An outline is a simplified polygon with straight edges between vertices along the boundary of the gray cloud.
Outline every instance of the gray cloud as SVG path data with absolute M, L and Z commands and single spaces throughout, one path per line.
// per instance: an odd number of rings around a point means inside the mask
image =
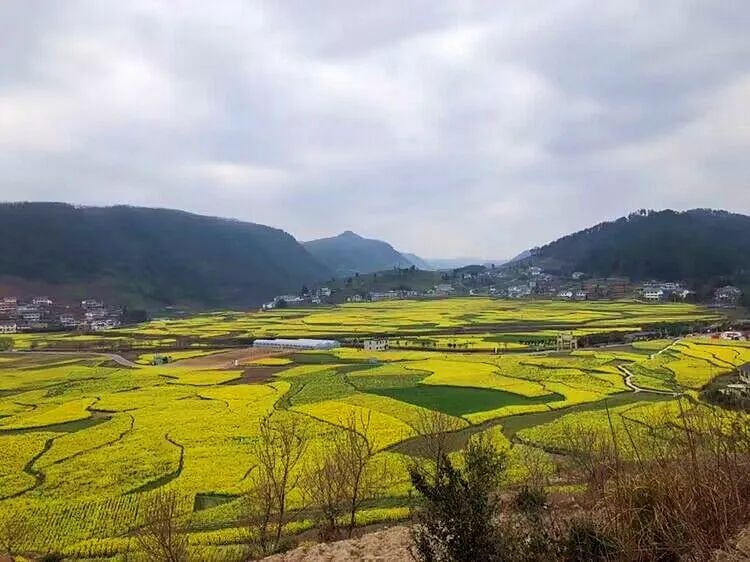
M 514 2 L 305 2 L 185 1 L 178 5 L 153 1 L 7 0 L 0 4 L 0 198 L 6 200 L 62 200 L 86 204 L 125 203 L 173 207 L 285 227 L 301 240 L 351 229 L 427 256 L 466 255 L 506 256 L 579 228 L 641 208 L 719 207 L 749 214 L 750 84 L 750 7 L 746 3 L 666 0 L 661 2 L 569 0 Z

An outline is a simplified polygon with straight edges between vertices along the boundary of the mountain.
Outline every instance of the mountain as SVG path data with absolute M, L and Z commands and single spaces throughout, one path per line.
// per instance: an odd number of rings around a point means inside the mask
M 330 277 L 330 271 L 318 262 L 290 235 L 280 230 L 256 224 L 196 215 L 180 211 L 120 206 L 102 208 L 73 206 L 60 203 L 0 203 L 0 288 L 4 291 L 34 287 L 59 298 L 88 296 L 111 299 L 115 302 L 136 305 L 184 304 L 205 307 L 232 306 L 253 306 L 278 293 L 301 290 L 302 285 Z
M 388 243 L 378 240 L 364 238 L 349 230 L 337 236 L 310 241 L 302 243 L 308 252 L 322 264 L 332 271 L 336 277 L 347 277 L 360 273 L 371 273 L 391 269 L 395 267 L 406 268 L 414 265 Z
M 579 270 L 595 276 L 627 276 L 635 280 L 655 279 L 668 280 L 682 280 L 694 283 L 731 282 L 746 283 L 750 275 L 750 217 L 723 211 L 697 209 L 683 212 L 668 211 L 640 211 L 612 222 L 606 222 L 562 238 L 538 249 L 527 259 L 538 265 L 569 272 Z
M 412 264 L 419 270 L 428 271 L 436 269 L 432 265 L 422 258 L 412 253 L 400 252 L 403 257 Z
M 525 260 L 535 255 L 539 248 L 534 248 L 532 249 L 526 250 L 520 253 L 509 260 L 505 263 L 512 263 Z

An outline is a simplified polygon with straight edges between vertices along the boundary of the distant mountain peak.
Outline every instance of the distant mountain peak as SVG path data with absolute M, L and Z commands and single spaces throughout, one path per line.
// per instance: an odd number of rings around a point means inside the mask
M 345 277 L 357 274 L 371 273 L 391 269 L 395 267 L 409 267 L 413 264 L 398 252 L 388 243 L 378 240 L 365 238 L 348 229 L 337 236 L 308 241 L 303 244 L 310 254 L 322 264 L 332 270 L 337 277 Z

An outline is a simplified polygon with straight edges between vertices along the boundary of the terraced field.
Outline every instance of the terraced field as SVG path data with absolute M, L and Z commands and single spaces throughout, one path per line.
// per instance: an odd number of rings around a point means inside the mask
M 42 349 L 46 348 L 89 349 L 96 347 L 127 349 L 133 346 L 148 350 L 179 348 L 186 344 L 193 348 L 220 347 L 231 341 L 247 342 L 254 338 L 279 337 L 330 337 L 342 339 L 381 335 L 391 336 L 394 346 L 412 349 L 461 349 L 477 351 L 502 352 L 527 348 L 533 341 L 554 338 L 559 329 L 572 330 L 579 336 L 610 331 L 629 332 L 660 324 L 688 324 L 719 319 L 718 313 L 689 304 L 666 304 L 655 306 L 632 301 L 608 302 L 514 301 L 475 297 L 435 300 L 350 304 L 340 306 L 277 310 L 259 313 L 225 312 L 206 314 L 178 320 L 156 320 L 133 328 L 110 331 L 105 334 L 78 335 L 70 334 L 45 335 L 25 334 L 13 336 L 15 349 Z
M 669 340 L 623 348 L 584 350 L 568 353 L 472 353 L 402 350 L 374 353 L 352 348 L 264 357 L 219 370 L 190 350 L 174 364 L 153 367 L 143 353 L 133 367 L 122 367 L 106 356 L 90 354 L 0 354 L 0 519 L 28 514 L 38 527 L 24 546 L 30 550 L 54 550 L 76 560 L 122 555 L 133 546 L 133 534 L 143 523 L 145 503 L 159 490 L 174 490 L 180 498 L 181 519 L 190 530 L 190 547 L 200 560 L 233 560 L 242 552 L 241 496 L 253 484 L 254 451 L 261 418 L 295 419 L 304 426 L 308 446 L 300 466 L 315 460 L 349 419 L 370 420 L 357 428 L 377 452 L 376 463 L 387 463 L 391 476 L 386 493 L 359 512 L 360 524 L 404 518 L 408 513 L 409 488 L 405 460 L 417 450 L 425 414 L 439 411 L 454 429 L 454 450 L 478 433 L 486 433 L 510 452 L 511 474 L 523 474 L 522 457 L 531 449 L 546 455 L 562 448 L 572 428 L 609 423 L 613 416 L 618 429 L 628 423 L 643 428 L 679 416 L 674 394 L 692 395 L 712 378 L 750 360 L 750 345 L 706 340 Z M 414 325 L 513 320 L 511 305 L 498 301 L 498 311 L 460 309 L 453 301 L 443 301 L 445 308 L 436 320 L 435 303 L 429 303 Z M 601 306 L 585 305 L 577 312 L 554 303 L 520 311 L 525 319 L 543 313 L 559 322 L 568 313 L 584 324 L 614 322 L 616 314 Z M 259 327 L 262 319 L 270 318 L 265 334 L 277 329 L 276 320 L 286 319 L 294 326 L 329 326 L 336 310 L 314 320 L 290 312 L 272 316 L 248 315 Z M 625 315 L 650 322 L 659 316 L 688 318 L 693 308 L 624 306 Z M 189 329 L 200 338 L 204 326 L 217 328 L 218 316 L 204 316 L 191 322 L 152 324 L 140 329 L 173 334 L 175 330 Z M 343 330 L 356 330 L 375 322 L 376 312 L 365 307 L 344 307 L 349 325 L 336 324 Z M 396 306 L 377 307 L 388 330 L 398 325 Z M 285 528 L 290 535 L 308 528 L 314 523 L 302 516 Z

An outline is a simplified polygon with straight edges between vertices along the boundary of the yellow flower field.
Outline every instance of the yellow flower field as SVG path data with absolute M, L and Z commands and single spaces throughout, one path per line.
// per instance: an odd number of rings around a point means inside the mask
M 465 440 L 480 431 L 508 452 L 509 478 L 521 480 L 528 456 L 541 455 L 540 465 L 549 461 L 543 449 L 555 449 L 572 427 L 608 425 L 603 402 L 611 403 L 618 435 L 630 424 L 643 428 L 658 418 L 674 421 L 680 415 L 670 395 L 651 394 L 651 389 L 680 393 L 697 390 L 713 378 L 750 360 L 750 345 L 697 338 L 559 353 L 527 353 L 522 338 L 556 338 L 557 331 L 543 328 L 544 323 L 566 322 L 579 335 L 617 330 L 632 330 L 664 320 L 712 319 L 714 313 L 689 305 L 648 306 L 633 302 L 611 303 L 515 302 L 478 298 L 368 304 L 257 313 L 213 313 L 185 319 L 153 322 L 107 335 L 113 341 L 141 342 L 146 350 L 129 354 L 141 363 L 134 368 L 121 367 L 108 357 L 84 351 L 66 354 L 0 353 L 0 518 L 26 513 L 41 525 L 26 546 L 29 550 L 50 548 L 72 557 L 107 558 L 123 554 L 131 545 L 131 532 L 143 523 L 143 505 L 159 490 L 174 490 L 180 497 L 180 517 L 190 526 L 190 547 L 209 556 L 228 556 L 237 550 L 243 495 L 253 482 L 260 423 L 264 417 L 298 423 L 304 429 L 306 450 L 294 477 L 323 456 L 335 435 L 351 420 L 377 451 L 375 464 L 388 467 L 391 477 L 384 495 L 357 516 L 360 524 L 397 520 L 407 515 L 409 444 L 419 440 L 423 421 L 433 415 L 445 420 Z M 408 336 L 412 342 L 435 340 L 440 345 L 375 352 L 345 346 L 331 351 L 295 353 L 257 360 L 228 369 L 197 368 L 179 365 L 151 366 L 150 358 L 182 337 L 204 346 L 167 353 L 180 360 L 216 352 L 210 340 L 221 337 L 370 335 L 406 331 L 416 334 L 437 330 L 456 330 L 454 334 Z M 102 345 L 102 336 L 51 334 L 13 337 L 19 349 L 64 345 Z M 314 524 L 304 517 L 290 523 L 285 532 L 298 532 Z M 270 373 L 264 382 L 248 382 L 247 373 Z M 626 371 L 643 390 L 637 393 L 625 383 Z M 459 333 L 468 326 L 482 328 L 474 334 Z M 539 324 L 534 330 L 519 327 L 528 321 Z M 300 493 L 291 496 L 293 505 L 302 505 Z

